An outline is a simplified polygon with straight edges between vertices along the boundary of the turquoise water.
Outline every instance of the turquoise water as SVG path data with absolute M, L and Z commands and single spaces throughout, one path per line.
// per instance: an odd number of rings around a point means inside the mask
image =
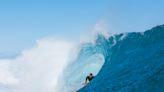
M 95 45 L 88 48 L 89 50 L 94 49 L 96 50 L 94 53 L 100 53 L 103 55 L 105 62 L 97 76 L 87 86 L 79 90 L 78 92 L 163 92 L 164 90 L 164 25 L 160 26 L 158 26 L 146 31 L 142 33 L 137 32 L 139 33 L 134 32 L 130 33 L 118 34 L 114 36 L 110 36 L 109 38 L 106 38 L 102 35 L 98 35 Z

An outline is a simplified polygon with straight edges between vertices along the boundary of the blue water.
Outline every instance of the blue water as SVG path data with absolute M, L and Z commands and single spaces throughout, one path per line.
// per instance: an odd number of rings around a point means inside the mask
M 122 33 L 107 37 L 101 34 L 97 34 L 96 38 L 94 43 L 90 42 L 82 44 L 79 48 L 79 52 L 76 59 L 71 63 L 67 66 L 60 80 L 58 85 L 59 87 L 58 92 L 114 92 L 164 92 L 164 25 L 158 26 L 144 32 L 140 33 L 141 32 Z M 96 76 L 87 86 L 81 85 L 83 84 L 87 75 L 92 72 Z
M 101 54 L 104 58 L 103 65 L 96 77 L 85 87 L 81 88 L 78 92 L 164 92 L 164 25 L 160 26 L 158 26 L 144 32 L 143 33 L 135 32 L 119 34 L 106 38 L 102 35 L 98 35 L 95 44 L 90 45 L 86 48 L 85 46 L 85 53 L 87 52 L 91 55 L 86 55 L 88 56 L 95 55 L 93 54 L 97 53 Z

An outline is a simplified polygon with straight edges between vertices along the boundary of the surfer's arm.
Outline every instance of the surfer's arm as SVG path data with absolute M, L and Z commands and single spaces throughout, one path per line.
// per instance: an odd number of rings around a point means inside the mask
M 86 77 L 85 81 L 82 85 L 86 86 L 87 84 L 88 77 Z
M 85 80 L 85 84 L 87 84 L 88 76 L 87 76 Z

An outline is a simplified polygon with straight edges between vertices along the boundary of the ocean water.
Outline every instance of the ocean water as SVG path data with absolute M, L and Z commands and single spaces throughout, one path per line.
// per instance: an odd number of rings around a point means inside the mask
M 119 34 L 106 38 L 102 35 L 97 36 L 96 44 L 93 46 L 87 47 L 98 50 L 91 54 L 97 53 L 101 53 L 103 55 L 104 59 L 105 60 L 103 65 L 96 77 L 86 86 L 77 91 L 78 92 L 164 92 L 164 25 L 161 25 L 141 33 L 139 32 L 135 32 Z
M 0 59 L 0 92 L 164 92 L 164 25 L 160 25 L 162 26 L 157 26 L 151 29 L 141 33 L 140 32 L 122 33 L 114 35 L 109 36 L 105 35 L 101 32 L 96 35 L 94 41 L 88 41 L 79 45 L 74 42 L 62 39 L 47 38 L 43 39 L 37 41 L 37 45 L 32 48 L 22 51 L 22 54 L 14 58 L 4 59 Z M 94 73 L 95 77 L 87 86 L 83 86 L 86 76 L 90 73 Z
M 102 34 L 97 34 L 96 38 L 94 43 L 84 43 L 81 47 L 77 58 L 75 61 L 68 65 L 64 72 L 64 77 L 61 78 L 59 91 L 66 92 L 77 92 L 75 91 L 82 92 L 163 92 L 164 90 L 164 24 L 153 28 L 144 32 L 139 32 L 123 33 L 110 36 L 106 37 Z M 85 79 L 85 77 L 91 72 L 96 76 L 85 88 L 82 84 Z

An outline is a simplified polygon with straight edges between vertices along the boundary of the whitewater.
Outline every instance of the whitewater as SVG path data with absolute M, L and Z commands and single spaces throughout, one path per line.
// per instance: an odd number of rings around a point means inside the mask
M 93 41 L 89 41 L 81 44 L 78 44 L 74 42 L 62 39 L 51 38 L 47 38 L 43 39 L 37 41 L 37 45 L 33 48 L 24 50 L 22 54 L 13 59 L 4 59 L 0 60 L 0 92 L 77 92 L 139 92 L 163 92 L 164 88 L 164 24 L 153 28 L 144 32 L 137 32 L 123 33 L 107 36 L 101 32 L 97 33 Z M 85 88 L 82 84 L 85 81 L 85 77 L 91 72 L 96 76 Z
M 45 39 L 38 40 L 36 46 L 32 48 L 24 50 L 21 55 L 13 59 L 6 59 L 0 60 L 0 92 L 57 92 L 58 82 L 57 82 L 64 68 L 67 64 L 69 60 L 70 57 L 74 58 L 73 57 L 72 55 L 69 55 L 71 51 L 72 54 L 76 52 L 74 48 L 76 48 L 73 46 L 75 46 L 73 42 L 66 40 L 54 38 L 43 38 Z

